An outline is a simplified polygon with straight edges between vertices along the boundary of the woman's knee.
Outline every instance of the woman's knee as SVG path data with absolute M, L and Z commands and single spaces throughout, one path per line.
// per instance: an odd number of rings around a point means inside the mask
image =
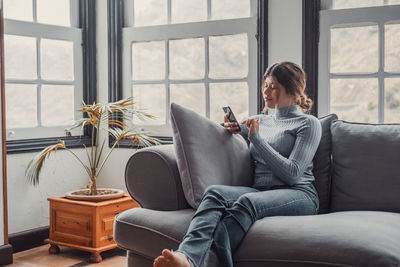
M 221 196 L 224 190 L 227 186 L 223 185 L 212 185 L 207 187 L 203 194 L 203 198 L 204 197 L 208 195 L 215 196 Z

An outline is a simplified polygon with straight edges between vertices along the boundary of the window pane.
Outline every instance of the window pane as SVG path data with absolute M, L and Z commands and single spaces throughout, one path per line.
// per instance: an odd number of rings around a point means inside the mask
M 7 115 L 6 121 L 8 129 L 14 128 L 33 127 L 37 126 L 37 90 L 36 85 L 18 84 L 6 84 L 6 117 Z
M 42 85 L 41 92 L 41 115 L 42 125 L 45 126 L 72 125 L 74 122 L 74 87 L 67 85 Z
M 161 41 L 155 41 L 151 42 L 132 43 L 132 78 L 135 80 L 156 80 L 165 79 L 165 42 Z
M 32 0 L 3 0 L 4 8 L 4 17 L 7 19 L 11 19 L 27 21 L 33 21 L 33 17 Z
M 36 38 L 18 36 L 10 35 L 5 35 L 5 72 L 6 78 L 32 79 L 36 79 L 37 75 L 36 48 Z
M 67 27 L 71 26 L 70 19 L 70 0 L 56 0 L 58 1 L 50 0 L 37 0 L 37 14 L 38 22 L 41 23 L 57 25 L 63 26 L 67 26 Z
M 205 87 L 203 83 L 199 83 L 195 84 L 170 84 L 170 95 L 171 103 L 174 102 L 185 107 L 194 111 L 204 116 L 206 115 L 205 108 Z
M 332 7 L 332 9 L 343 9 L 352 8 L 371 7 L 376 6 L 393 5 L 400 4 L 399 0 L 371 0 L 333 0 Z
M 203 0 L 171 0 L 171 23 L 179 23 L 194 22 L 203 21 L 207 20 L 207 1 Z
M 134 26 L 141 26 L 158 25 L 167 24 L 168 20 L 167 16 L 168 14 L 167 9 L 167 5 L 168 1 L 164 0 L 134 0 Z
M 166 120 L 166 99 L 165 84 L 147 84 L 145 85 L 133 85 L 133 94 L 134 101 L 137 105 L 137 107 L 143 109 L 148 113 L 157 117 L 156 119 L 149 119 L 142 121 L 136 118 L 132 119 L 134 124 L 145 125 L 160 125 L 165 124 Z
M 212 19 L 216 20 L 225 19 L 231 19 L 236 18 L 249 17 L 250 15 L 250 1 L 248 0 L 212 0 L 211 4 Z
M 223 122 L 224 118 L 224 113 L 221 106 L 230 106 L 235 116 L 239 122 L 248 117 L 248 87 L 247 83 L 241 82 L 235 83 L 210 83 L 210 119 L 216 122 Z
M 384 115 L 384 122 L 387 123 L 394 122 L 399 123 L 400 121 L 400 78 L 387 78 L 389 79 L 385 79 L 385 95 L 384 100 L 385 98 Z
M 242 78 L 248 76 L 248 42 L 246 34 L 239 34 L 235 35 L 215 36 L 210 36 L 209 41 L 210 65 L 210 72 L 209 76 L 212 78 Z
M 378 123 L 378 79 L 332 79 L 330 85 L 331 87 L 330 92 L 331 112 L 337 114 L 340 119 L 351 121 L 363 122 Z
M 391 24 L 389 25 L 385 25 L 385 71 L 400 72 L 400 24 Z
M 204 38 L 196 38 L 192 39 L 170 40 L 170 79 L 184 79 L 203 78 L 205 70 L 205 57 Z
M 378 72 L 378 26 L 366 26 L 364 27 L 340 28 L 331 29 L 331 73 L 362 72 Z
M 45 39 L 41 39 L 41 72 L 42 78 L 49 80 L 73 80 L 74 78 L 73 46 L 73 42 L 68 41 L 64 41 Z

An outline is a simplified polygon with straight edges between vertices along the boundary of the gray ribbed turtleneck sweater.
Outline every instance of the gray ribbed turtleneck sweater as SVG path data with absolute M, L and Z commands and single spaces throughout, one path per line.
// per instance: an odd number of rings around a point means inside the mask
M 312 172 L 313 166 L 312 160 L 319 144 L 321 137 L 321 126 L 319 120 L 313 116 L 304 114 L 298 110 L 298 105 L 283 108 L 276 109 L 275 115 L 267 115 L 261 114 L 250 117 L 259 120 L 259 131 L 248 138 L 248 129 L 246 125 L 240 125 L 241 129 L 241 134 L 246 140 L 250 141 L 250 151 L 252 156 L 255 161 L 255 178 L 253 187 L 262 189 L 266 189 L 274 185 L 287 185 L 308 184 L 315 180 Z

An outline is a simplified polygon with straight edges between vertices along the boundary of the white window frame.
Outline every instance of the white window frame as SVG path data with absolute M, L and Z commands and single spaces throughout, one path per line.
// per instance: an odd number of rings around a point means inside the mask
M 319 73 L 318 84 L 320 89 L 318 93 L 318 116 L 323 116 L 330 113 L 330 80 L 337 78 L 341 79 L 352 78 L 378 78 L 378 123 L 384 123 L 384 79 L 394 77 L 400 78 L 400 72 L 384 72 L 385 48 L 385 24 L 396 23 L 400 23 L 400 5 L 394 5 L 392 6 L 384 6 L 348 9 L 320 10 L 320 32 L 319 55 Z M 331 52 L 330 31 L 331 28 L 336 28 L 356 26 L 368 26 L 370 25 L 378 25 L 379 37 L 378 45 L 379 57 L 379 66 L 377 72 L 369 73 L 330 73 L 330 50 Z
M 168 24 L 162 25 L 133 27 L 133 1 L 124 1 L 125 17 L 125 26 L 122 31 L 122 38 L 123 80 L 123 97 L 128 97 L 132 96 L 132 88 L 133 84 L 164 84 L 166 89 L 166 120 L 164 125 L 147 125 L 142 128 L 158 136 L 171 136 L 172 132 L 169 120 L 170 104 L 170 91 L 169 87 L 170 83 L 176 84 L 193 83 L 204 83 L 206 92 L 206 99 L 205 104 L 206 116 L 210 118 L 210 96 L 209 83 L 236 82 L 247 82 L 249 90 L 248 93 L 248 99 L 249 115 L 257 114 L 257 41 L 256 37 L 257 31 L 257 5 L 256 0 L 250 0 L 250 17 L 233 19 L 219 20 L 211 20 L 211 0 L 207 0 L 207 12 L 208 16 L 207 21 L 175 24 L 171 24 L 171 0 L 168 0 Z M 209 36 L 240 34 L 247 33 L 248 47 L 248 75 L 244 78 L 214 79 L 208 77 L 209 69 Z M 201 79 L 176 80 L 169 78 L 169 44 L 168 40 L 179 39 L 194 38 L 201 37 L 205 39 L 205 77 Z M 133 42 L 145 42 L 148 41 L 165 41 L 165 66 L 166 70 L 165 75 L 165 79 L 159 80 L 148 80 L 132 81 L 132 53 L 131 48 Z M 221 110 L 221 122 L 223 118 L 223 114 Z
M 55 126 L 50 127 L 41 125 L 41 85 L 70 85 L 74 87 L 74 121 L 83 116 L 77 110 L 83 99 L 83 62 L 82 39 L 82 29 L 78 28 L 79 18 L 79 8 L 78 1 L 71 0 L 70 5 L 70 9 L 71 27 L 62 26 L 38 23 L 36 16 L 36 1 L 33 1 L 33 22 L 29 21 L 24 21 L 9 19 L 4 19 L 4 30 L 5 35 L 9 35 L 25 37 L 32 37 L 36 38 L 36 51 L 37 73 L 37 79 L 14 79 L 7 78 L 5 81 L 7 88 L 7 84 L 23 84 L 36 85 L 37 91 L 37 119 L 38 125 L 34 127 L 20 128 L 7 128 L 7 141 L 16 140 L 65 136 L 65 130 L 69 125 Z M 74 79 L 70 81 L 52 80 L 46 80 L 41 78 L 41 64 L 40 59 L 41 49 L 40 45 L 41 39 L 46 39 L 68 41 L 73 43 Z M 82 129 L 74 129 L 71 133 L 73 136 L 82 135 Z

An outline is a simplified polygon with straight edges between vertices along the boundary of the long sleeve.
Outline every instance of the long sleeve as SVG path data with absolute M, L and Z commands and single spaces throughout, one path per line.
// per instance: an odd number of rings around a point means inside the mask
M 314 117 L 310 116 L 298 129 L 296 135 L 296 139 L 292 150 L 288 158 L 284 157 L 266 142 L 262 140 L 258 132 L 252 135 L 248 138 L 258 153 L 265 161 L 274 174 L 284 182 L 289 185 L 293 185 L 297 183 L 298 179 L 304 172 L 307 166 L 311 163 L 320 141 L 321 137 L 321 126 L 318 120 Z

